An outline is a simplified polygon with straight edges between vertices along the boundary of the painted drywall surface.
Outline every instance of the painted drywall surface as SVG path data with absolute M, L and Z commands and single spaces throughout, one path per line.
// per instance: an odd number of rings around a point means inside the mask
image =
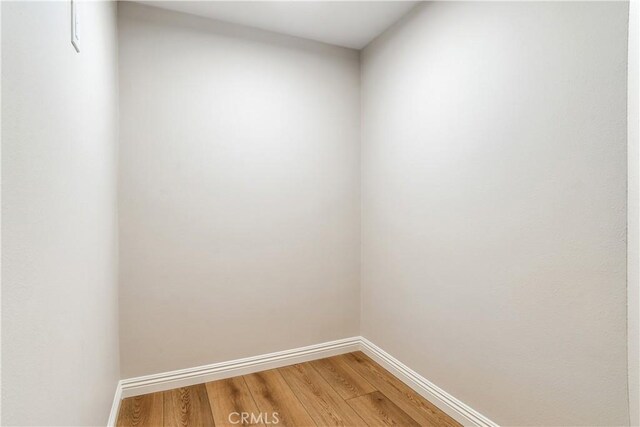
M 357 335 L 359 328 L 359 62 L 358 52 L 136 4 L 119 4 L 120 101 L 121 136 L 119 173 L 121 358 L 123 378 L 257 355 Z
M 108 2 L 82 2 L 82 52 L 76 53 L 70 42 L 70 2 L 2 2 L 2 280 L 2 425 L 106 425 L 119 375 L 118 359 L 116 169 L 117 153 L 117 45 L 115 4 Z
M 445 390 L 502 425 L 624 425 L 628 423 L 626 344 L 626 123 L 627 3 L 617 2 L 520 3 L 436 2 L 421 6 L 366 48 L 362 55 L 363 138 L 362 143 L 362 334 Z
M 171 1 L 143 0 L 142 3 L 171 10 L 187 13 L 226 22 L 233 23 L 350 48 L 361 49 L 379 34 L 409 11 L 417 3 L 413 1 L 367 1 L 363 2 L 353 1 L 248 1 L 244 2 L 224 1 Z
M 634 426 L 640 425 L 640 351 L 639 347 L 640 329 L 640 313 L 639 309 L 640 287 L 640 239 L 639 232 L 640 210 L 639 204 L 640 198 L 639 172 L 640 160 L 639 138 L 640 114 L 638 99 L 640 88 L 639 83 L 640 69 L 639 65 L 640 55 L 640 1 L 632 0 L 629 4 L 628 87 L 628 108 L 627 112 L 628 122 L 628 223 L 628 252 L 627 256 L 628 264 L 628 348 L 629 382 L 630 424 Z

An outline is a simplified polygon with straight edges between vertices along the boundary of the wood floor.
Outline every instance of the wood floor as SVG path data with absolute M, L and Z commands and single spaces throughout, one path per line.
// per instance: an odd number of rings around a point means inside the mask
M 338 356 L 203 384 L 124 399 L 121 404 L 117 425 L 122 427 L 129 426 L 270 426 L 461 426 L 457 422 L 415 392 L 363 353 L 356 352 Z

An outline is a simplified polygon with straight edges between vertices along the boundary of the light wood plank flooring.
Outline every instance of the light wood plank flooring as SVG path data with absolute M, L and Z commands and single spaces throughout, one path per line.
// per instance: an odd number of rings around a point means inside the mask
M 198 385 L 124 399 L 121 405 L 117 423 L 119 427 L 142 426 L 285 426 L 461 426 L 457 422 L 415 392 L 363 353 L 356 352 L 338 356 Z

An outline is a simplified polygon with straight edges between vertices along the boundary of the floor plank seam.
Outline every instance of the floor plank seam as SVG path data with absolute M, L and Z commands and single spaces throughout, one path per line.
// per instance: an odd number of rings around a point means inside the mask
M 326 380 L 326 379 L 322 374 L 316 367 L 313 363 L 310 363 L 310 368 L 315 370 L 322 379 L 327 383 L 330 388 L 334 390 L 339 397 L 348 404 L 348 403 L 345 399 L 340 396 L 340 394 L 330 382 Z M 359 418 L 362 419 L 361 415 L 354 409 L 354 411 Z M 363 424 L 368 426 L 368 424 L 362 420 Z
M 289 388 L 300 404 L 304 409 L 310 419 L 312 419 L 316 427 L 321 427 L 323 426 L 318 426 L 317 422 L 314 420 L 310 413 L 308 409 L 303 403 L 295 392 L 294 392 L 286 378 L 282 373 L 280 370 L 282 368 L 277 368 L 278 371 Z M 294 366 L 296 365 L 292 365 L 290 366 Z
M 296 427 L 355 426 L 376 426 L 386 425 L 456 427 L 462 426 L 436 406 L 421 396 L 367 355 L 358 351 L 349 353 L 209 382 L 122 399 L 116 421 L 116 427 L 152 427 L 165 426 L 202 427 L 210 425 L 221 427 L 245 426 L 266 427 L 273 423 L 273 413 L 279 413 L 280 425 Z M 233 422 L 229 416 L 236 414 L 251 414 L 250 420 L 243 418 Z

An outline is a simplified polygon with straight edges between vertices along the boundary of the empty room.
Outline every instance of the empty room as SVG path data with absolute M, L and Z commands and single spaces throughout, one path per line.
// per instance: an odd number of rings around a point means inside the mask
M 1 424 L 8 426 L 483 426 L 640 426 L 639 289 L 639 1 L 158 1 L 54 0 L 50 1 L 1 1 Z

